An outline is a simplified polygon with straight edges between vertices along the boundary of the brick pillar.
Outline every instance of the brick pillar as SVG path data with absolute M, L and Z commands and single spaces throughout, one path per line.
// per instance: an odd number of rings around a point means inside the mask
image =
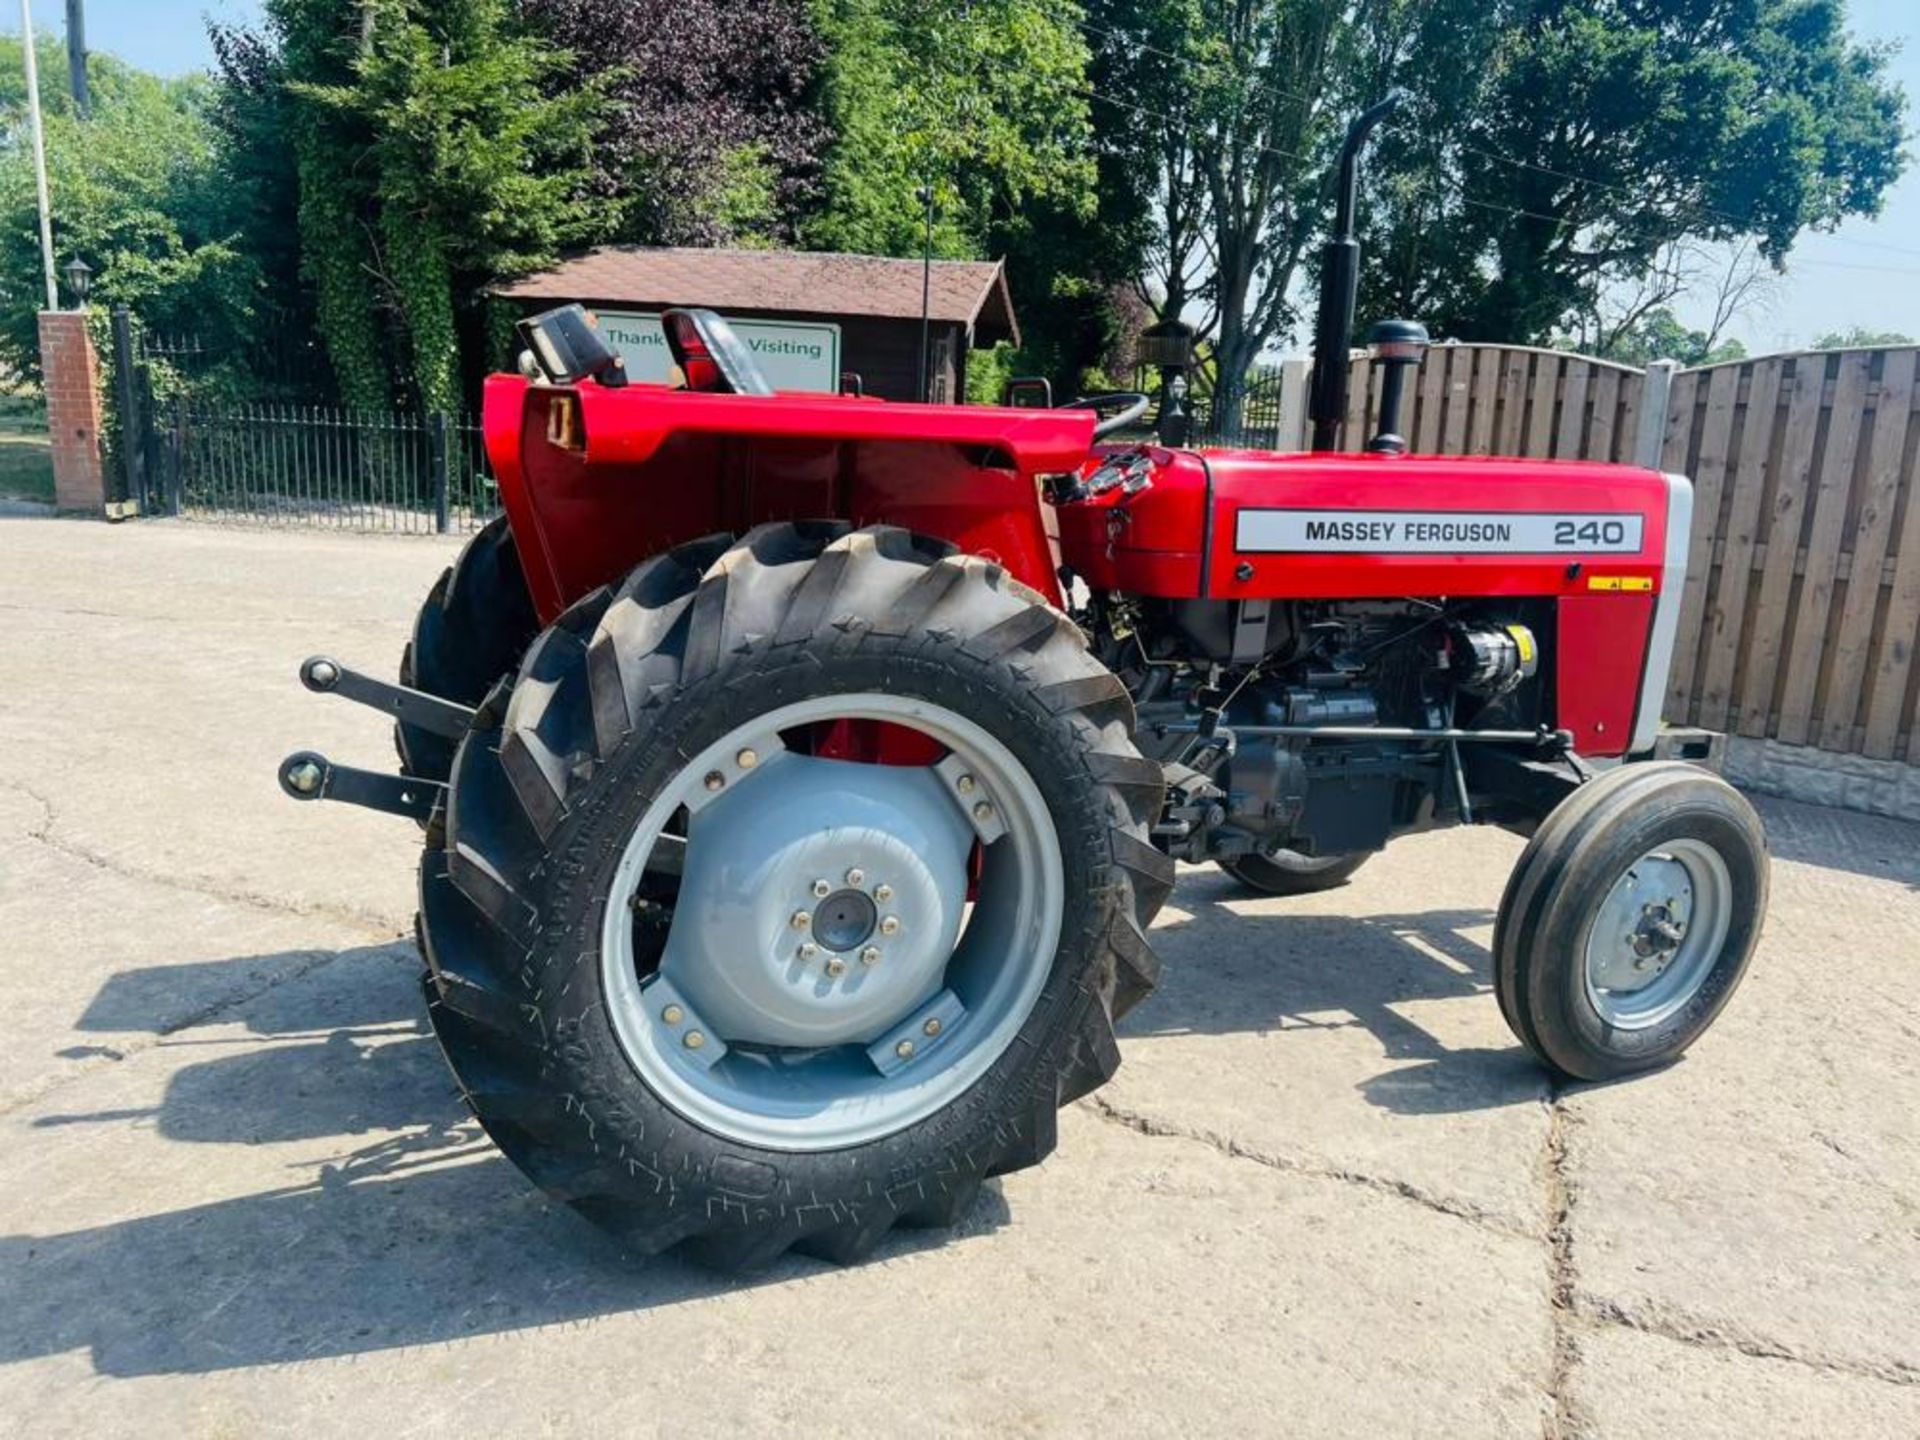
M 103 404 L 98 363 L 84 312 L 42 311 L 38 318 L 43 372 L 55 483 L 55 504 L 60 510 L 103 513 L 108 498 L 102 451 Z

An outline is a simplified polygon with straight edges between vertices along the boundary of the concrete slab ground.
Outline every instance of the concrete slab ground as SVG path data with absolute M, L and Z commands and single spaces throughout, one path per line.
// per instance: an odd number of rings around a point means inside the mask
M 470 1124 L 422 1023 L 411 934 L 413 833 L 403 821 L 283 800 L 273 765 L 293 747 L 385 766 L 389 740 L 372 714 L 301 690 L 294 666 L 317 649 L 388 672 L 449 542 L 0 517 L 0 978 L 8 1003 L 0 1053 L 0 1434 L 830 1434 L 1911 1435 L 1920 1431 L 1920 826 L 1765 799 L 1775 859 L 1773 907 L 1755 970 L 1716 1030 L 1673 1071 L 1613 1087 L 1550 1088 L 1508 1038 L 1487 985 L 1491 920 L 1518 841 L 1476 831 L 1397 845 L 1341 891 L 1303 901 L 1249 900 L 1212 870 L 1189 870 L 1155 932 L 1167 969 L 1161 992 L 1125 1023 L 1120 1077 L 1063 1116 L 1056 1157 L 993 1186 L 955 1234 L 896 1236 L 874 1262 L 847 1271 L 796 1259 L 750 1281 L 719 1280 L 673 1259 L 637 1262 L 530 1189 Z

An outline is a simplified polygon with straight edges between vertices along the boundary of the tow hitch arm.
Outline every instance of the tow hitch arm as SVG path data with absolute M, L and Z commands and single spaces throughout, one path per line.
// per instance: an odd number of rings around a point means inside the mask
M 335 764 L 315 751 L 298 751 L 281 762 L 277 775 L 283 791 L 296 800 L 335 800 L 425 821 L 446 788 L 442 783 L 411 777 L 386 774 Z M 458 740 L 469 729 L 474 713 L 471 709 L 424 692 L 381 681 L 348 668 L 327 656 L 314 656 L 302 663 L 299 673 L 303 686 L 318 693 L 334 693 L 432 733 Z

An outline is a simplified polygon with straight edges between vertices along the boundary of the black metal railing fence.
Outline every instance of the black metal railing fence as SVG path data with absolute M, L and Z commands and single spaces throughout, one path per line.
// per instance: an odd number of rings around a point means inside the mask
M 450 533 L 476 530 L 497 512 L 499 502 L 478 425 L 471 417 L 434 414 L 373 413 L 318 406 L 207 402 L 179 396 L 153 416 L 147 444 L 143 512 L 252 524 L 406 533 Z
M 1293 448 L 1280 432 L 1287 415 L 1284 372 L 1280 368 L 1263 366 L 1252 371 L 1243 382 L 1239 415 L 1235 422 L 1217 395 L 1213 378 L 1206 371 L 1194 371 L 1185 403 L 1188 414 L 1188 435 L 1191 443 L 1230 448 Z M 1142 366 L 1136 374 L 1136 388 L 1159 399 L 1160 383 L 1158 372 Z M 1149 430 L 1158 430 L 1158 404 L 1143 423 Z

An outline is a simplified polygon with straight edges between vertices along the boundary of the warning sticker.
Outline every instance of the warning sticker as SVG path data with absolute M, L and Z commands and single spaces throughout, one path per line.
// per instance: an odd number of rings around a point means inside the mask
M 1364 512 L 1341 510 L 1243 509 L 1237 515 L 1235 545 L 1240 552 L 1455 553 L 1555 554 L 1637 553 L 1642 549 L 1643 517 L 1637 514 L 1418 512 Z

